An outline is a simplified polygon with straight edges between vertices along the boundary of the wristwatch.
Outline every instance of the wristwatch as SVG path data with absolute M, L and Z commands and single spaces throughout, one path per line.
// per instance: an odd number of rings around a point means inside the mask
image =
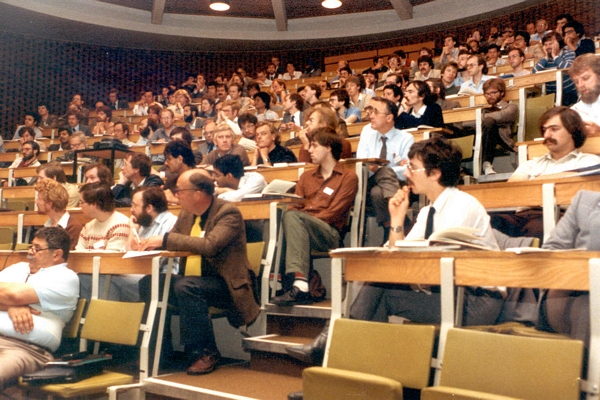
M 403 226 L 397 226 L 395 227 L 390 227 L 390 230 L 395 233 L 399 233 L 403 232 Z

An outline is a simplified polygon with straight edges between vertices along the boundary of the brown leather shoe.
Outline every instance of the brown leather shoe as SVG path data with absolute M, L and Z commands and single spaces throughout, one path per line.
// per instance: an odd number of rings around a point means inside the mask
M 211 373 L 214 369 L 220 358 L 220 354 L 218 352 L 214 354 L 206 354 L 206 353 L 196 360 L 187 370 L 187 375 L 201 375 Z

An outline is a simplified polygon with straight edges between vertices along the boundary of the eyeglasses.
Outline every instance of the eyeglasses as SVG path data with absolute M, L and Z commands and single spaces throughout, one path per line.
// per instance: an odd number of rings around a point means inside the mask
M 467 68 L 473 68 L 478 66 L 479 64 L 468 63 L 467 66 Z
M 565 32 L 564 33 L 565 35 L 575 33 L 575 30 L 573 29 L 567 29 L 563 31 Z
M 50 248 L 52 247 L 45 248 L 41 248 L 33 246 L 30 246 L 28 249 L 29 252 L 30 250 L 33 254 L 37 254 L 39 252 L 46 250 L 53 250 L 57 248 Z
M 407 167 L 408 170 L 413 174 L 417 172 L 423 171 L 427 169 L 425 168 L 415 168 L 410 164 L 408 164 Z
M 180 188 L 174 187 L 176 188 L 172 188 L 171 191 L 174 195 L 176 195 L 181 192 L 188 191 L 196 191 L 200 189 L 192 188 Z

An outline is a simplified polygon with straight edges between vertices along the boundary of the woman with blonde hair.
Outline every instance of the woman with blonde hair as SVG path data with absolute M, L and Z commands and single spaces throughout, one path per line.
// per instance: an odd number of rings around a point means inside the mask
M 175 100 L 175 104 L 167 107 L 168 109 L 172 110 L 174 114 L 175 120 L 183 120 L 184 114 L 184 107 L 190 104 L 192 99 L 188 91 L 184 89 L 180 89 L 174 92 L 174 96 Z

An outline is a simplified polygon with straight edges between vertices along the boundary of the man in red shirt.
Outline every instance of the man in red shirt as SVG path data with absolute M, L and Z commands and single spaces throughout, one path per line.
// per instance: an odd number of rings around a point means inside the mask
M 293 283 L 291 288 L 283 294 L 272 299 L 272 303 L 282 306 L 292 306 L 298 304 L 311 304 L 313 300 L 309 292 L 308 280 L 311 250 L 326 251 L 338 247 L 342 238 L 341 233 L 358 189 L 358 177 L 354 172 L 346 169 L 338 163 L 342 150 L 342 140 L 332 129 L 320 128 L 313 135 L 309 149 L 312 162 L 319 167 L 308 171 L 301 175 L 294 193 L 307 200 L 304 204 L 285 213 L 283 219 L 283 231 L 286 238 L 285 265 L 285 273 L 293 276 Z

